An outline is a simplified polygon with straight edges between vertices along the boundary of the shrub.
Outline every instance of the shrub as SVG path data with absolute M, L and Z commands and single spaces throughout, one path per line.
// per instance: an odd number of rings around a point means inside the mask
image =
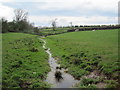
M 21 77 L 22 76 L 16 74 L 11 78 L 14 79 L 15 81 L 19 81 Z
M 69 59 L 71 58 L 66 56 L 65 59 Z
M 34 85 L 33 83 L 33 88 L 39 88 L 40 87 L 40 83 L 35 83 Z
M 22 64 L 22 61 L 18 61 L 19 64 Z
M 66 55 L 62 55 L 63 58 L 67 56 Z
M 119 84 L 118 83 L 116 80 L 105 80 L 106 84 L 107 82 L 106 88 L 117 88 Z
M 81 51 L 80 56 L 81 57 L 82 57 L 86 54 L 85 53 Z
M 73 60 L 73 64 L 78 65 L 83 62 L 79 59 L 77 58 Z
M 91 73 L 92 69 L 92 68 L 89 64 L 86 68 L 85 66 L 85 70 L 90 71 Z
M 100 81 L 99 80 L 90 78 L 83 78 L 81 82 L 81 85 L 88 86 L 90 84 L 96 84 Z
M 96 61 L 92 61 L 91 64 L 92 65 L 97 66 L 99 62 L 98 60 L 94 60 Z
M 85 63 L 83 63 L 79 65 L 83 68 L 84 68 L 88 65 Z
M 38 52 L 39 50 L 37 48 L 33 47 L 33 48 L 29 50 L 32 52 Z
M 17 62 L 13 62 L 11 66 L 13 67 L 11 68 L 19 68 L 21 66 L 22 62 L 23 61 L 15 61 Z
M 98 87 L 94 84 L 90 84 L 92 85 L 88 85 L 87 88 L 96 88 Z
M 83 86 L 85 85 L 80 85 L 79 88 L 87 88 L 88 89 L 89 87 L 89 90 L 96 90 L 94 89 L 98 87 L 94 84 L 89 84 L 91 85 Z
M 93 56 L 91 63 L 93 64 L 91 65 L 97 66 L 98 64 L 101 60 L 100 58 L 102 57 L 98 56 L 95 56 L 94 58 Z
M 88 72 L 88 71 L 83 70 L 85 69 L 81 69 L 78 67 L 74 67 L 76 68 L 70 68 L 68 72 L 73 75 L 76 79 L 78 79 L 82 76 L 89 73 Z
M 40 90 L 44 90 L 44 88 L 50 88 L 50 84 L 46 83 L 47 82 L 39 81 L 41 82 L 34 83 L 32 86 L 32 88 L 40 88 Z

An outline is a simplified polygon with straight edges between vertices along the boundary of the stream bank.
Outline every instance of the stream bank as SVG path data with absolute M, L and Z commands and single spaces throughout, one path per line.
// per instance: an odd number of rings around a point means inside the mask
M 52 57 L 52 53 L 50 52 L 50 48 L 47 48 L 46 45 L 46 41 L 44 39 L 40 39 L 44 42 L 43 47 L 46 51 L 49 56 L 49 63 L 51 70 L 47 75 L 47 77 L 45 81 L 51 84 L 52 84 L 52 88 L 70 88 L 74 86 L 76 84 L 80 82 L 79 80 L 75 80 L 75 78 L 69 74 L 67 72 L 66 74 L 66 69 L 63 68 L 59 69 L 56 68 L 61 66 L 57 63 L 57 59 L 56 61 L 55 58 Z M 62 79 L 58 80 L 56 79 L 55 75 L 56 71 L 57 71 L 61 72 L 62 76 Z
M 95 88 L 105 88 L 107 84 L 108 83 L 101 81 L 100 79 L 102 78 L 103 81 L 103 79 L 106 80 L 108 79 L 103 75 L 103 77 L 102 74 L 99 74 L 99 70 L 95 70 L 91 71 L 88 75 L 85 75 L 79 78 L 80 80 L 75 80 L 74 76 L 75 75 L 71 76 L 72 75 L 65 72 L 66 71 L 68 70 L 62 68 L 60 71 L 62 74 L 63 79 L 62 79 L 58 82 L 55 77 L 55 72 L 57 71 L 56 67 L 60 67 L 59 63 L 58 65 L 57 62 L 56 58 L 53 58 L 51 51 L 50 53 L 50 48 L 47 48 L 46 46 L 46 42 L 43 38 L 42 40 L 44 43 L 43 48 L 45 49 L 49 56 L 49 64 L 51 68 L 51 72 L 48 73 L 47 78 L 45 81 L 47 81 L 47 82 L 52 84 L 53 86 L 51 87 L 56 88 L 67 88 L 75 86 L 75 87 L 79 87 L 81 84 L 81 80 L 84 79 L 85 78 L 89 80 L 89 81 L 91 80 L 94 82 L 91 84 L 86 85 L 89 86 L 93 84 L 97 87 Z M 96 79 L 98 80 L 95 80 Z

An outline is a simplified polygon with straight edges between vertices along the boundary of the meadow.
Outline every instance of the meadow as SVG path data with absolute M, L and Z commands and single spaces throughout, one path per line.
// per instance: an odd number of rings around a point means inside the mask
M 105 84 L 107 88 L 114 88 L 118 86 L 119 84 L 119 73 L 120 68 L 118 66 L 120 63 L 118 59 L 118 30 L 114 29 L 115 30 L 107 30 L 89 31 L 85 31 L 73 32 L 48 36 L 45 38 L 47 43 L 47 47 L 49 47 L 54 57 L 63 68 L 67 68 L 68 70 L 69 71 L 65 71 L 69 73 L 77 79 L 81 79 L 81 82 L 75 87 L 84 88 L 96 88 L 97 86 L 100 82 Z M 40 36 L 28 34 L 20 33 L 4 33 L 6 34 L 2 34 L 2 87 L 5 88 L 47 88 L 51 87 L 51 85 L 44 81 L 50 69 L 48 61 L 48 56 L 44 49 L 42 48 L 43 43 L 39 38 L 41 37 Z M 98 72 L 100 77 L 94 78 L 84 78 L 83 76 L 91 75 L 90 74 L 95 71 L 96 71 Z M 49 33 L 49 31 L 46 32 L 50 34 L 50 32 L 54 33 L 51 29 Z
M 2 34 L 2 69 L 2 87 L 5 88 L 45 88 L 50 87 L 50 85 L 44 81 L 47 75 L 47 74 L 50 70 L 50 68 L 48 62 L 48 57 L 47 52 L 46 54 L 44 50 L 42 47 L 43 42 L 39 40 L 39 37 L 35 35 L 26 34 L 22 33 L 5 33 L 7 34 Z
M 45 29 L 41 29 L 40 31 L 42 35 L 50 35 L 50 34 L 54 35 L 55 34 L 66 33 L 68 29 L 71 29 L 66 27 L 62 28 L 57 27 L 55 31 L 51 28 Z
M 89 75 L 91 71 L 98 70 L 100 74 L 101 73 L 107 77 L 108 78 L 103 77 L 98 79 L 99 83 L 101 81 L 107 84 L 106 87 L 111 88 L 116 87 L 120 84 L 118 84 L 119 72 L 120 69 L 118 65 L 119 65 L 118 56 L 118 30 L 114 30 L 108 30 L 90 31 L 86 31 L 74 32 L 62 34 L 57 35 L 49 36 L 46 38 L 47 42 L 47 46 L 51 48 L 51 52 L 52 52 L 54 57 L 56 58 L 63 68 L 68 68 L 68 73 L 69 73 L 75 77 L 76 79 L 80 79 L 83 75 Z M 77 86 L 80 87 L 88 87 L 83 84 L 81 86 L 81 84 Z M 85 80 L 87 81 L 94 82 L 94 80 Z M 93 87 L 95 86 L 94 84 Z

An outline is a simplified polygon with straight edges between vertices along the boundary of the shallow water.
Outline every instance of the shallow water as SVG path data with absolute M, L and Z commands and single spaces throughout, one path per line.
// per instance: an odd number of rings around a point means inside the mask
M 63 79 L 59 79 L 61 80 L 59 82 L 55 77 L 55 72 L 57 71 L 56 67 L 60 67 L 60 65 L 56 63 L 58 62 L 52 57 L 52 53 L 50 52 L 50 48 L 47 49 L 46 46 L 46 41 L 44 39 L 40 39 L 44 42 L 43 47 L 45 49 L 49 56 L 49 64 L 51 68 L 51 70 L 47 75 L 47 77 L 45 81 L 51 84 L 52 84 L 52 88 L 69 88 L 73 86 L 78 83 L 79 83 L 79 80 L 75 80 L 73 76 L 65 72 L 67 70 L 62 68 L 61 71 L 59 68 L 59 70 L 62 74 Z

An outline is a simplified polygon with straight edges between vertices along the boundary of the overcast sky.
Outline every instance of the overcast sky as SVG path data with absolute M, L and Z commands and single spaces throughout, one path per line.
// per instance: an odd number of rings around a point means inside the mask
M 118 1 L 120 0 L 0 0 L 0 17 L 4 17 L 8 20 L 10 21 L 13 19 L 14 15 L 14 9 L 18 9 L 20 8 L 28 12 L 29 14 L 28 19 L 31 23 L 34 22 L 36 26 L 49 26 L 51 25 L 51 21 L 57 18 L 57 25 L 60 26 L 66 26 L 70 25 L 70 21 L 71 23 L 72 21 L 73 25 L 85 25 L 102 24 L 117 24 L 118 22 Z

